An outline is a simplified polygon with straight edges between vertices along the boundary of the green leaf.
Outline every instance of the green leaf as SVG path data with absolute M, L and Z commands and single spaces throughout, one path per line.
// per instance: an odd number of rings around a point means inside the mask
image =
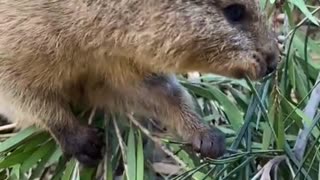
M 27 159 L 29 158 L 30 154 L 31 154 L 37 149 L 35 148 L 36 149 L 31 149 L 31 150 L 15 154 L 7 156 L 4 160 L 0 162 L 0 169 L 3 168 L 7 168 L 13 165 L 15 165 L 19 164 L 23 162 Z
M 16 135 L 12 137 L 11 137 L 5 141 L 1 143 L 0 144 L 0 152 L 3 152 L 11 149 L 12 148 L 13 148 L 21 143 L 32 135 L 38 132 L 39 132 L 37 128 L 33 127 L 32 127 L 25 129 L 21 131 Z
M 59 161 L 59 159 L 63 154 L 61 149 L 60 146 L 56 146 L 55 150 L 52 155 L 48 161 L 48 165 L 50 165 Z
M 304 1 L 302 0 L 289 0 L 289 1 L 302 11 L 310 21 L 312 21 L 314 24 L 319 26 L 319 24 L 317 18 L 314 17 L 307 7 Z
M 32 168 L 33 166 L 34 165 L 42 159 L 40 158 L 42 158 L 49 153 L 51 153 L 53 149 L 54 151 L 55 143 L 53 141 L 49 141 L 49 142 L 45 144 L 39 148 L 30 155 L 28 159 L 27 159 L 22 163 L 21 168 L 22 173 L 26 172 L 27 170 Z
M 54 147 L 56 148 L 54 148 L 50 149 L 48 153 L 45 153 L 47 154 L 43 156 L 37 166 L 33 169 L 32 174 L 33 175 L 29 178 L 31 179 L 35 179 L 40 177 L 44 171 L 46 167 L 50 166 L 51 164 L 49 163 L 49 159 L 53 156 L 54 156 L 55 151 L 59 148 Z
M 137 141 L 138 139 L 137 148 L 137 180 L 144 180 L 144 156 L 143 145 L 141 133 L 139 130 L 138 132 Z
M 80 180 L 90 180 L 94 179 L 94 177 L 95 173 L 94 168 L 83 168 L 85 169 L 81 170 L 80 175 Z
M 72 175 L 75 169 L 76 161 L 77 160 L 73 159 L 72 160 L 68 162 L 66 168 L 62 177 L 62 180 L 71 180 Z
M 191 84 L 184 84 L 187 88 L 191 90 L 195 93 L 209 99 L 213 99 L 217 100 L 222 107 L 224 112 L 225 112 L 231 125 L 235 131 L 241 130 L 240 129 L 243 123 L 243 114 L 237 107 L 234 103 L 232 103 L 228 97 L 218 89 L 214 87 L 207 84 L 200 84 L 204 86 L 204 87 L 199 86 L 189 83 Z
M 263 150 L 267 150 L 268 149 L 271 142 L 273 135 L 272 137 L 272 133 L 270 127 L 265 123 L 262 124 L 263 128 L 263 133 L 262 144 L 262 148 Z
M 135 139 L 134 132 L 133 128 L 130 128 L 128 140 L 127 150 L 127 154 L 128 172 L 128 180 L 136 180 L 136 163 L 137 165 L 136 156 L 136 152 Z

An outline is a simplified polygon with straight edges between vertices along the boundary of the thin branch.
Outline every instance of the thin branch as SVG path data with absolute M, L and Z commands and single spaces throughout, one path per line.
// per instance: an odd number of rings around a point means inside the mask
M 88 120 L 88 124 L 90 124 L 91 125 L 93 121 L 93 117 L 95 116 L 96 111 L 96 107 L 94 107 L 91 112 L 90 116 Z
M 280 156 L 277 156 L 272 159 L 260 169 L 260 171 L 250 180 L 256 180 L 261 176 L 260 180 L 271 180 L 270 174 L 271 170 L 283 161 L 287 159 L 288 158 L 284 155 Z
M 132 114 L 127 114 L 127 116 L 132 123 L 136 126 L 150 139 L 155 143 L 159 145 L 164 152 L 171 157 L 184 168 L 188 167 L 187 166 L 185 163 L 176 156 L 169 150 L 165 147 L 163 146 L 160 139 L 153 136 L 152 135 L 148 130 L 144 127 L 134 118 Z
M 16 123 L 12 123 L 14 124 L 11 124 L 0 126 L 0 133 L 2 131 L 11 130 L 15 128 L 16 128 L 17 124 Z
M 123 163 L 125 170 L 127 178 L 130 179 L 130 177 L 128 177 L 128 173 L 127 173 L 128 171 L 127 158 L 126 151 L 127 153 L 127 148 L 125 144 L 121 135 L 121 133 L 117 123 L 115 119 L 113 117 L 112 119 L 116 133 L 119 143 L 122 155 Z

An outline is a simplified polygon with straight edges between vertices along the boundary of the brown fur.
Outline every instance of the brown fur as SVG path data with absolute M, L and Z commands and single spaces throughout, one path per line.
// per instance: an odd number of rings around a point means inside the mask
M 0 0 L 0 111 L 12 120 L 26 124 L 26 122 L 34 123 L 50 131 L 60 144 L 65 152 L 74 156 L 81 162 L 88 165 L 94 165 L 99 161 L 102 144 L 97 131 L 90 127 L 80 125 L 67 105 L 71 102 L 78 105 L 97 106 L 108 111 L 131 112 L 160 119 L 186 140 L 193 142 L 194 148 L 204 156 L 215 157 L 221 156 L 225 149 L 223 135 L 217 130 L 212 130 L 202 123 L 194 110 L 190 96 L 182 86 L 177 83 L 173 73 L 183 73 L 191 71 L 214 73 L 231 77 L 241 78 L 247 75 L 254 79 L 258 79 L 266 75 L 268 66 L 274 66 L 276 59 L 269 56 L 277 57 L 276 44 L 263 16 L 260 12 L 256 1 L 240 0 Z M 234 25 L 227 21 L 222 12 L 223 8 L 234 3 L 244 4 L 247 10 L 246 20 L 240 24 Z

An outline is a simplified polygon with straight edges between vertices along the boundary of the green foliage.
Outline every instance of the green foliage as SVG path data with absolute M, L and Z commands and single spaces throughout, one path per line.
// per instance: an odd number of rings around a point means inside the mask
M 306 179 L 311 180 L 320 178 L 320 143 L 319 139 L 320 129 L 318 122 L 320 118 L 317 108 L 315 118 L 306 115 L 303 111 L 310 99 L 310 94 L 316 86 L 316 81 L 319 75 L 320 63 L 320 44 L 319 15 L 320 7 L 319 2 L 314 1 L 292 0 L 285 1 L 277 8 L 275 0 L 261 0 L 261 7 L 271 16 L 281 11 L 287 16 L 286 24 L 280 25 L 280 29 L 286 38 L 280 64 L 277 72 L 259 82 L 252 82 L 248 79 L 242 80 L 237 80 L 210 74 L 201 75 L 196 82 L 191 82 L 182 75 L 180 81 L 197 100 L 199 109 L 204 121 L 210 125 L 214 124 L 226 134 L 228 151 L 220 160 L 201 159 L 191 151 L 189 147 L 182 142 L 175 142 L 166 136 L 161 138 L 151 135 L 152 130 L 145 129 L 134 123 L 129 123 L 128 119 L 121 116 L 94 116 L 94 124 L 109 130 L 105 132 L 107 148 L 105 158 L 99 167 L 94 169 L 84 169 L 75 159 L 66 159 L 58 146 L 50 135 L 33 127 L 28 128 L 6 138 L 1 137 L 7 133 L 0 131 L 0 138 L 4 141 L 0 142 L 0 179 L 61 179 L 65 180 L 88 179 L 113 179 L 117 176 L 127 180 L 158 179 L 173 179 L 177 180 L 190 179 L 200 180 L 205 179 L 260 179 L 271 177 L 277 177 L 277 179 Z M 309 139 L 307 147 L 302 159 L 298 160 L 293 151 L 299 131 L 304 124 L 310 127 Z M 158 154 L 160 149 L 169 154 L 171 158 L 163 157 L 157 165 L 153 158 L 153 153 Z M 78 115 L 82 119 L 87 120 L 86 113 Z M 310 29 L 315 29 L 311 36 Z

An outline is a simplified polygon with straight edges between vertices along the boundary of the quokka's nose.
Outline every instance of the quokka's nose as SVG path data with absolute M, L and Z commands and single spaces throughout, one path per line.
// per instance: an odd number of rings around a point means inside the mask
M 276 43 L 271 43 L 266 45 L 261 49 L 261 53 L 262 53 L 267 66 L 267 72 L 265 73 L 269 74 L 275 71 L 277 67 L 279 58 L 279 51 Z

